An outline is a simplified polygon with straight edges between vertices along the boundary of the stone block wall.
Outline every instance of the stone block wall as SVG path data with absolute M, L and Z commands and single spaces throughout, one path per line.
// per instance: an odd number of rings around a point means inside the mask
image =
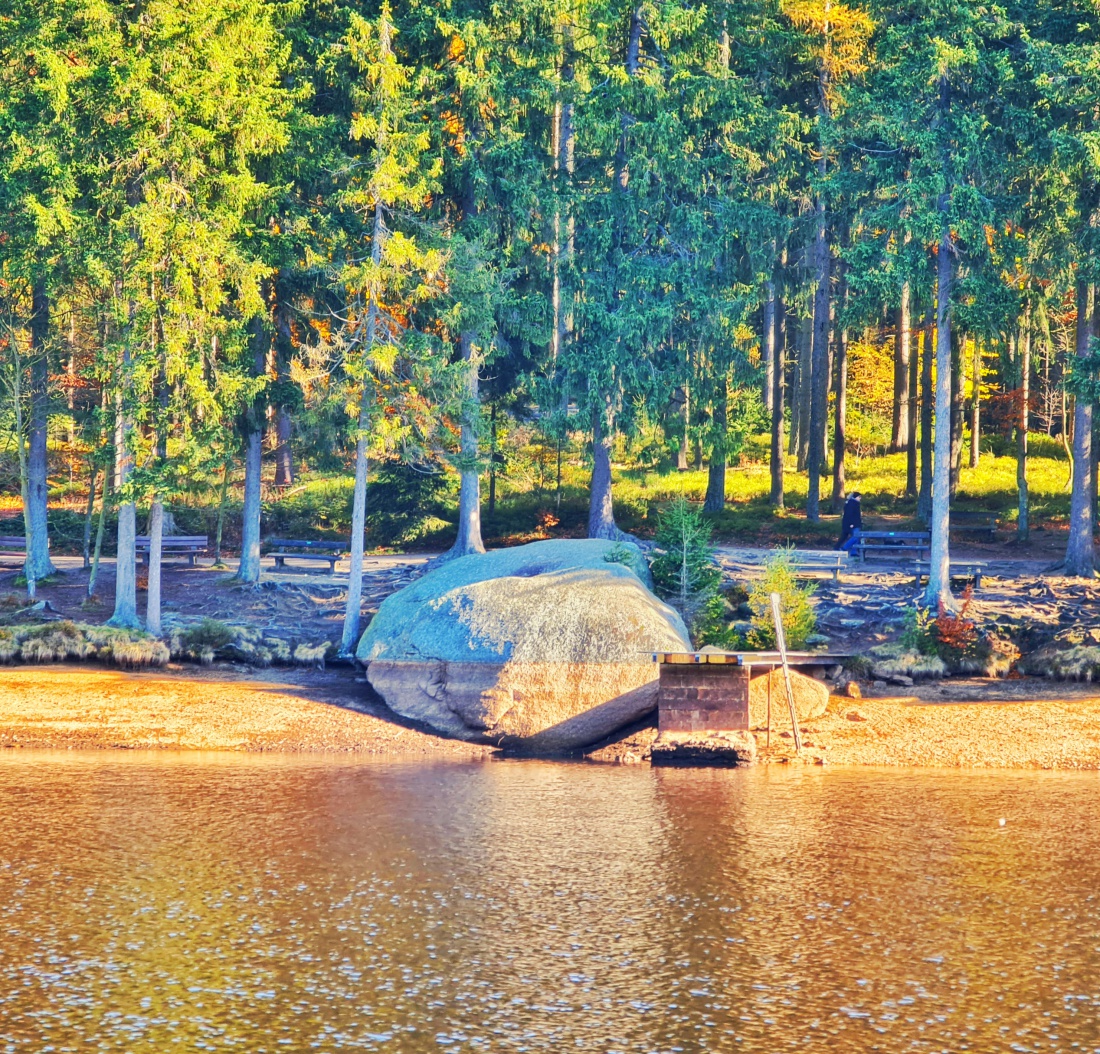
M 677 664 L 663 663 L 660 667 L 658 706 L 658 725 L 661 732 L 694 732 L 747 730 L 749 726 L 749 668 L 731 664 Z

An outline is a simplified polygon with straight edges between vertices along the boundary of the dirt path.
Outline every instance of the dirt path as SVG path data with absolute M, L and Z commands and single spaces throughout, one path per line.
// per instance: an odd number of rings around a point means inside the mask
M 367 699 L 367 689 L 351 670 L 307 671 L 268 670 L 243 673 L 230 669 L 189 669 L 155 673 L 132 673 L 74 664 L 0 669 L 0 747 L 102 748 L 109 747 L 201 750 L 327 752 L 479 758 L 488 756 L 488 749 L 442 738 L 402 723 L 382 705 Z

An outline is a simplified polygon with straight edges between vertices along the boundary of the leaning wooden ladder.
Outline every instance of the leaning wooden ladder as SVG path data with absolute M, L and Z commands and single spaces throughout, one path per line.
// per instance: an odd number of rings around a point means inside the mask
M 780 598 L 779 594 L 773 592 L 770 597 L 776 637 L 777 648 L 779 652 L 784 676 L 785 686 L 791 721 L 796 755 L 801 755 L 801 742 L 791 680 L 781 615 Z M 769 715 L 769 732 L 770 730 L 770 713 Z

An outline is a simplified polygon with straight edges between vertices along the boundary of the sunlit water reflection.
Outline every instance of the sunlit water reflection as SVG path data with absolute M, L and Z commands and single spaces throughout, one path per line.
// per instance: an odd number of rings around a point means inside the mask
M 1095 775 L 790 770 L 678 771 L 534 763 L 416 764 L 261 758 L 4 752 L 0 765 L 0 1051 L 340 1050 L 429 1051 L 1003 1051 L 1100 1050 L 1100 783 Z

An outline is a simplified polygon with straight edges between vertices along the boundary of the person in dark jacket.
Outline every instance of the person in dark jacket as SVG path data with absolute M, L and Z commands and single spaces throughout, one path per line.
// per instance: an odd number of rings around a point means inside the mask
M 841 536 L 837 548 L 841 550 L 850 552 L 858 540 L 862 530 L 861 495 L 856 491 L 848 497 L 843 507 Z

